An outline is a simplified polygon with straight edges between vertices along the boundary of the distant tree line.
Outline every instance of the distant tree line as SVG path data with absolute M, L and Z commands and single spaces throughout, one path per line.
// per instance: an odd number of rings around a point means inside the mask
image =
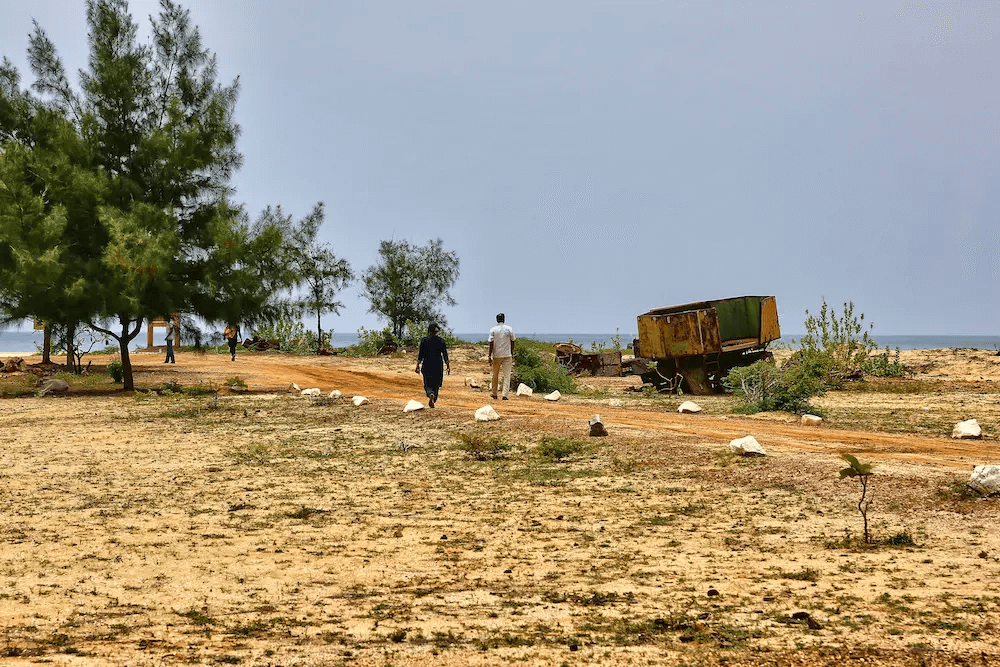
M 188 12 L 169 0 L 161 0 L 149 45 L 141 43 L 126 0 L 87 0 L 89 61 L 80 72 L 79 90 L 72 86 L 53 44 L 37 22 L 29 38 L 28 63 L 35 80 L 28 91 L 21 88 L 20 73 L 5 56 L 0 67 L 0 312 L 6 322 L 34 319 L 59 327 L 71 358 L 76 329 L 84 325 L 118 342 L 126 390 L 134 387 L 128 344 L 139 334 L 144 321 L 179 312 L 213 323 L 237 322 L 246 327 L 312 312 L 321 339 L 321 315 L 343 307 L 335 296 L 355 278 L 351 266 L 317 238 L 325 213 L 321 202 L 300 222 L 270 206 L 252 222 L 242 206 L 232 201 L 231 178 L 243 162 L 236 145 L 240 130 L 233 117 L 240 81 L 219 84 L 215 56 L 205 48 Z M 458 258 L 435 240 L 423 249 L 402 241 L 383 241 L 378 264 L 363 273 L 364 291 L 373 311 L 395 330 L 408 319 L 444 319 L 437 304 L 455 305 L 448 291 L 458 277 Z

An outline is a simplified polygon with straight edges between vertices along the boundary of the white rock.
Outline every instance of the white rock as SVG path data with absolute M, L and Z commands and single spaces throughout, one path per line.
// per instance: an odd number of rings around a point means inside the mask
M 556 390 L 544 396 L 545 399 L 551 401 L 558 401 L 561 397 L 561 393 L 557 390 Z
M 975 467 L 973 471 L 968 485 L 975 490 L 985 495 L 1000 493 L 1000 466 L 996 465 L 981 465 Z
M 487 405 L 480 408 L 475 411 L 475 419 L 478 421 L 492 421 L 501 419 L 499 415 L 491 405 Z
M 971 419 L 957 423 L 953 429 L 952 438 L 959 439 L 978 439 L 982 437 L 982 431 L 976 419 Z
M 361 395 L 357 395 L 352 397 L 352 403 L 356 406 L 360 406 L 370 401 L 367 397 Z
M 407 403 L 403 408 L 403 412 L 411 412 L 420 410 L 424 409 L 425 406 L 419 402 L 411 399 Z
M 329 393 L 329 398 L 334 399 L 340 399 L 342 396 L 342 392 L 339 390 L 334 390 Z
M 481 387 L 481 383 L 478 379 L 471 377 L 467 377 L 465 380 L 465 384 L 471 388 L 477 389 Z
M 300 387 L 294 382 L 289 385 L 288 391 L 293 392 L 297 392 L 301 391 Z
M 698 413 L 702 411 L 702 409 L 699 405 L 692 401 L 684 401 L 678 408 L 678 413 Z
M 817 426 L 823 423 L 823 419 L 820 417 L 815 415 L 809 414 L 804 414 L 801 418 L 801 425 L 808 426 Z
M 321 390 L 318 388 L 308 388 L 300 391 L 300 395 L 305 396 L 318 396 L 321 394 Z
M 732 440 L 729 445 L 730 451 L 747 456 L 755 455 L 758 456 L 765 456 L 766 452 L 756 440 L 753 436 L 745 436 L 747 437 Z
M 533 392 L 532 388 L 523 383 L 520 383 L 517 388 L 516 395 L 521 396 L 532 396 Z

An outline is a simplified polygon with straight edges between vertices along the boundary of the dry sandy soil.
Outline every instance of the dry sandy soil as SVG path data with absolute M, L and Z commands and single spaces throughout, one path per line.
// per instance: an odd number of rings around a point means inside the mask
M 734 415 L 729 397 L 700 397 L 701 415 L 676 414 L 680 398 L 636 393 L 637 378 L 586 378 L 583 392 L 552 403 L 537 396 L 494 402 L 464 381 L 485 374 L 484 348 L 458 347 L 437 408 L 403 414 L 405 401 L 423 398 L 413 356 L 367 359 L 241 353 L 235 363 L 226 355 L 180 352 L 177 365 L 163 366 L 160 354 L 135 354 L 139 392 L 123 396 L 101 373 L 80 381 L 66 397 L 19 397 L 0 400 L 0 503 L 0 656 L 4 664 L 111 665 L 235 664 L 248 665 L 669 665 L 1000 665 L 1000 571 L 999 500 L 975 498 L 963 487 L 974 464 L 999 463 L 1000 358 L 992 351 L 946 350 L 903 353 L 915 376 L 828 394 L 815 402 L 827 417 L 822 427 L 802 427 L 790 414 Z M 869 519 L 875 545 L 863 544 L 858 481 L 837 479 L 845 451 L 877 465 Z M 755 435 L 769 456 L 745 459 L 727 453 L 730 439 Z M 950 440 L 951 425 L 972 416 L 985 428 L 982 441 Z M 345 399 L 309 399 L 286 391 L 290 383 L 344 392 Z M 492 401 L 502 419 L 476 424 L 473 410 Z M 601 413 L 611 435 L 588 438 L 588 417 Z M 0 377 L 0 388 L 28 387 L 29 376 Z M 219 389 L 234 376 L 250 385 L 246 394 Z M 369 396 L 370 403 L 356 408 L 346 397 Z M 162 392 L 168 382 L 188 391 Z

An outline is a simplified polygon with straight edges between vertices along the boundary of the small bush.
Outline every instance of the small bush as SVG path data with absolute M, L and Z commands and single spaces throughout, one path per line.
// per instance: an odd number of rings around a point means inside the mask
M 540 441 L 538 446 L 536 452 L 541 458 L 553 461 L 563 461 L 581 453 L 586 450 L 587 445 L 579 440 L 548 436 L 544 436 Z
M 887 346 L 881 353 L 869 356 L 863 366 L 865 374 L 877 377 L 889 378 L 890 377 L 905 377 L 909 372 L 906 366 L 900 362 L 900 350 L 897 346 L 893 353 Z
M 515 347 L 514 358 L 517 380 L 530 387 L 535 391 L 547 393 L 557 390 L 561 393 L 570 394 L 577 392 L 575 380 L 566 369 L 559 365 L 554 360 L 543 360 L 538 351 L 531 346 L 523 345 L 519 342 Z
M 224 386 L 229 387 L 238 387 L 244 389 L 248 388 L 247 382 L 242 378 L 238 376 L 234 376 L 225 380 Z
M 823 383 L 801 364 L 792 364 L 780 369 L 770 360 L 760 360 L 749 366 L 733 368 L 723 380 L 723 384 L 740 402 L 737 412 L 753 412 L 779 410 L 785 410 L 796 413 L 802 413 L 809 410 L 808 402 L 811 397 L 822 394 L 825 389 Z
M 485 435 L 478 433 L 461 433 L 457 435 L 460 442 L 459 448 L 466 452 L 469 457 L 479 461 L 488 461 L 501 460 L 506 458 L 512 446 L 498 437 Z
M 113 361 L 107 364 L 107 370 L 114 383 L 120 383 L 123 381 L 124 373 L 123 366 L 120 361 Z

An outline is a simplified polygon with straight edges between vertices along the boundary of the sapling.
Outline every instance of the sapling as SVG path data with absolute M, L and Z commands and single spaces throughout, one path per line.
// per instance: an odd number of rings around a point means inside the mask
M 874 465 L 870 463 L 860 463 L 856 457 L 850 454 L 843 454 L 839 457 L 850 464 L 849 466 L 840 470 L 840 480 L 849 477 L 857 477 L 861 485 L 862 492 L 858 504 L 858 508 L 863 518 L 864 532 L 864 540 L 866 544 L 871 542 L 868 526 L 867 513 L 870 506 L 871 498 L 868 494 L 869 486 L 869 478 L 873 473 Z

